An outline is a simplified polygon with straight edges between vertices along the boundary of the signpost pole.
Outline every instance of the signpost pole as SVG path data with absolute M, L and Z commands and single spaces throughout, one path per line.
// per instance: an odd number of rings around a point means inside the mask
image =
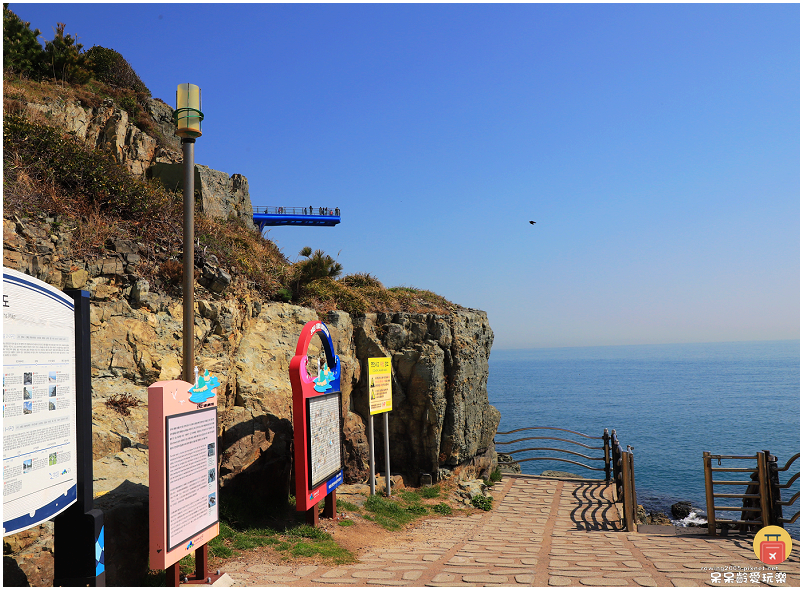
M 336 500 L 336 491 L 335 489 L 329 493 L 325 500 L 322 516 L 327 518 L 337 519 Z
M 375 495 L 375 449 L 373 416 L 377 413 L 383 413 L 385 462 L 384 460 L 386 496 L 391 496 L 391 478 L 389 440 L 388 413 L 392 408 L 391 386 L 392 382 L 392 366 L 390 357 L 368 358 L 368 369 L 367 382 L 369 411 L 370 473 L 371 495 Z
M 93 508 L 92 422 L 91 411 L 91 351 L 90 328 L 90 292 L 82 290 L 69 290 L 64 293 L 74 300 L 75 328 L 75 384 L 77 479 L 77 502 L 54 518 L 54 585 L 69 586 L 105 586 L 103 512 Z
M 389 437 L 388 412 L 383 412 L 384 422 L 384 435 L 385 457 L 385 467 L 386 493 L 387 497 L 391 495 L 390 464 Z
M 372 413 L 369 417 L 369 434 L 370 468 L 370 495 L 375 495 L 375 455 L 374 432 L 373 416 Z
M 184 138 L 182 142 L 184 162 L 184 209 L 183 246 L 184 250 L 183 263 L 183 380 L 192 383 L 194 378 L 194 251 L 194 150 L 195 139 L 191 138 Z

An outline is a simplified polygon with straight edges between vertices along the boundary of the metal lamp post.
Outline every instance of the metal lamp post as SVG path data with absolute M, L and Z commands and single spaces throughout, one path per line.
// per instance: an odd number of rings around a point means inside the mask
M 176 134 L 181 137 L 184 165 L 184 180 L 183 275 L 183 381 L 194 383 L 194 218 L 194 147 L 195 139 L 201 136 L 201 122 L 204 117 L 200 110 L 201 102 L 201 90 L 196 84 L 178 84 L 176 95 L 176 109 L 173 115 L 177 127 Z

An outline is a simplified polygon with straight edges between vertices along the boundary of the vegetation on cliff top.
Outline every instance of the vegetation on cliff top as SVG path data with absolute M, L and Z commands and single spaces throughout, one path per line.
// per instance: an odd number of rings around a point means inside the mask
M 41 111 L 27 108 L 27 104 L 59 100 L 77 100 L 85 107 L 98 107 L 108 97 L 127 112 L 138 127 L 162 143 L 164 139 L 145 106 L 151 94 L 122 55 L 112 49 L 94 47 L 85 53 L 75 37 L 66 34 L 60 22 L 54 39 L 42 48 L 37 39 L 39 31 L 33 31 L 4 5 L 4 115 L 3 120 L 4 216 L 26 218 L 44 214 L 72 231 L 71 255 L 76 261 L 102 257 L 110 238 L 127 239 L 143 244 L 142 263 L 136 273 L 151 282 L 152 288 L 178 293 L 182 280 L 182 194 L 169 191 L 156 182 L 134 177 L 108 153 L 94 149 L 64 130 L 56 127 Z M 323 312 L 338 309 L 353 314 L 400 311 L 447 314 L 458 307 L 434 293 L 410 287 L 386 288 L 368 272 L 342 276 L 342 266 L 323 251 L 306 248 L 300 254 L 304 259 L 292 264 L 275 244 L 236 220 L 211 219 L 197 212 L 194 230 L 200 246 L 196 255 L 206 257 L 213 254 L 234 279 L 227 295 L 234 296 L 247 288 L 256 289 L 265 300 L 290 301 Z

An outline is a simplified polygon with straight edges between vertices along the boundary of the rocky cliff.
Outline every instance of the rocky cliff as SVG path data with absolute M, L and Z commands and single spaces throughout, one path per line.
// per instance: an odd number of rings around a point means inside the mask
M 79 100 L 66 100 L 50 96 L 44 96 L 35 102 L 12 101 L 13 106 L 30 114 L 39 114 L 49 125 L 59 127 L 94 148 L 110 153 L 116 161 L 136 176 L 159 179 L 170 189 L 181 188 L 183 179 L 182 155 L 180 140 L 174 133 L 173 110 L 159 99 L 148 99 L 148 110 L 158 134 L 158 138 L 147 134 L 132 123 L 128 112 L 118 106 L 108 97 L 97 107 L 85 105 Z M 247 178 L 240 174 L 229 175 L 202 165 L 195 165 L 195 197 L 199 210 L 208 216 L 227 219 L 231 216 L 239 218 L 251 229 L 255 229 L 252 219 L 252 209 Z
M 220 486 L 229 493 L 242 493 L 255 502 L 283 502 L 292 489 L 292 395 L 288 369 L 301 329 L 309 321 L 322 319 L 330 327 L 343 367 L 341 383 L 344 422 L 345 477 L 348 482 L 364 481 L 368 474 L 366 358 L 391 356 L 393 368 L 393 409 L 388 420 L 392 470 L 416 485 L 422 472 L 430 474 L 435 482 L 468 465 L 486 471 L 493 458 L 492 440 L 501 416 L 487 398 L 488 361 L 493 335 L 484 311 L 456 310 L 447 315 L 383 313 L 352 317 L 338 310 L 321 317 L 313 310 L 289 304 L 263 301 L 257 292 L 239 284 L 234 297 L 231 274 L 211 260 L 196 260 L 195 346 L 197 365 L 219 377 Z M 182 301 L 166 292 L 157 292 L 136 271 L 148 245 L 136 241 L 110 240 L 103 256 L 88 261 L 72 257 L 70 227 L 45 214 L 30 219 L 4 218 L 3 237 L 4 266 L 25 272 L 59 288 L 82 288 L 91 292 L 93 450 L 96 506 L 105 511 L 107 580 L 110 585 L 131 585 L 147 571 L 147 448 L 147 385 L 156 381 L 181 377 Z M 107 148 L 138 175 L 157 163 L 174 163 L 179 154 L 132 130 L 119 110 L 108 104 L 90 111 L 65 103 L 50 112 L 80 136 Z M 47 524 L 4 540 L 4 571 L 16 571 L 33 585 L 46 585 L 52 581 L 52 536 Z M 226 206 L 247 216 L 246 178 L 235 179 L 237 195 Z M 382 420 L 376 420 L 377 465 L 382 472 L 383 443 Z

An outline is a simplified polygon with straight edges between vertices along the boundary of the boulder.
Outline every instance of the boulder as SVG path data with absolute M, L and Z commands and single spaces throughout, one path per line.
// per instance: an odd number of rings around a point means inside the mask
M 497 457 L 496 459 L 498 463 L 507 463 L 499 466 L 501 472 L 510 473 L 521 473 L 521 467 L 519 463 L 514 461 L 513 456 L 509 454 L 503 453 L 497 453 Z
M 692 503 L 689 501 L 681 501 L 676 503 L 671 506 L 671 512 L 674 518 L 679 520 L 688 517 L 692 510 Z

